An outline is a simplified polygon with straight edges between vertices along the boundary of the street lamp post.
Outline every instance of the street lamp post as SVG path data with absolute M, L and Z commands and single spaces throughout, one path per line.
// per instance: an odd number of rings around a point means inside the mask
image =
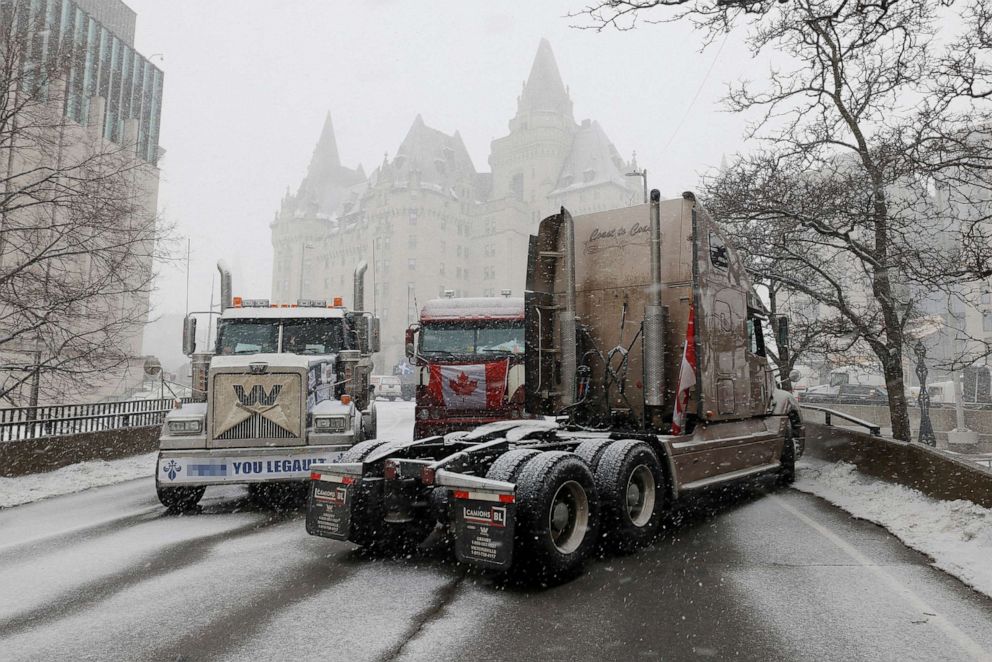
M 926 350 L 922 340 L 918 340 L 914 348 L 917 358 L 916 372 L 920 385 L 918 400 L 921 416 L 919 435 L 919 442 L 931 446 L 936 446 L 936 437 L 933 429 L 929 411 L 930 405 L 930 399 L 926 381 L 928 370 L 925 364 Z
M 643 189 L 643 202 L 647 204 L 648 200 L 647 169 L 637 169 L 635 165 L 634 170 L 625 174 L 625 176 L 632 177 L 639 177 L 642 179 Z

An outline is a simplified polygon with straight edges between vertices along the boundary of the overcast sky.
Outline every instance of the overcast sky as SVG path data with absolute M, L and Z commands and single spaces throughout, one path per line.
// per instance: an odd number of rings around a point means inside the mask
M 573 101 L 576 120 L 597 119 L 625 159 L 636 149 L 638 162 L 649 170 L 649 184 L 668 196 L 696 187 L 699 174 L 719 165 L 721 156 L 739 150 L 745 119 L 722 111 L 718 102 L 728 81 L 761 75 L 736 35 L 700 54 L 699 36 L 686 25 L 647 25 L 626 33 L 576 30 L 565 14 L 583 6 L 582 0 L 533 0 L 494 2 L 459 0 L 386 0 L 355 2 L 323 0 L 125 0 L 138 13 L 136 48 L 166 71 L 161 140 L 163 149 L 160 210 L 192 244 L 190 308 L 205 309 L 216 259 L 224 257 L 235 270 L 235 293 L 250 297 L 269 296 L 271 275 L 270 223 L 287 186 L 295 191 L 304 173 L 327 111 L 332 112 L 343 164 L 372 170 L 387 153 L 394 154 L 418 112 L 429 126 L 451 133 L 459 129 L 478 171 L 487 171 L 490 140 L 504 135 L 541 37 L 548 38 Z M 186 267 L 165 267 L 154 302 L 156 314 L 184 312 Z

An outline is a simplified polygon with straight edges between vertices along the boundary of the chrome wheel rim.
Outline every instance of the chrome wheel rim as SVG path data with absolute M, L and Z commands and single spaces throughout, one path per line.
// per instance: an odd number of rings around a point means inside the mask
M 648 524 L 654 512 L 656 499 L 656 487 L 653 475 L 648 466 L 643 464 L 638 466 L 630 473 L 625 493 L 625 503 L 628 516 L 633 524 L 638 527 L 642 527 Z
M 548 522 L 552 543 L 560 553 L 569 554 L 577 550 L 585 538 L 589 523 L 589 503 L 587 493 L 577 481 L 567 481 L 558 488 L 552 500 L 548 516 Z

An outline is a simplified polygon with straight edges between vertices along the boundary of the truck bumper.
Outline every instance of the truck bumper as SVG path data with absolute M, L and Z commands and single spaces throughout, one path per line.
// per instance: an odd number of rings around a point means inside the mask
M 237 484 L 279 481 L 305 480 L 309 478 L 311 465 L 337 461 L 351 446 L 338 444 L 315 446 L 171 450 L 159 451 L 156 473 L 156 482 L 158 486 Z

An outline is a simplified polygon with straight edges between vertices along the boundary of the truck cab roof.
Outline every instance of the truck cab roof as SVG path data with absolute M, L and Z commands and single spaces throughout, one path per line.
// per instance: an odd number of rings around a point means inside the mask
M 330 307 L 228 307 L 221 315 L 221 319 L 330 319 L 343 318 L 346 312 L 344 308 Z
M 420 318 L 421 322 L 442 321 L 453 321 L 479 319 L 494 320 L 492 319 L 524 320 L 524 299 L 520 297 L 466 297 L 464 298 L 440 298 L 427 301 L 421 309 Z

